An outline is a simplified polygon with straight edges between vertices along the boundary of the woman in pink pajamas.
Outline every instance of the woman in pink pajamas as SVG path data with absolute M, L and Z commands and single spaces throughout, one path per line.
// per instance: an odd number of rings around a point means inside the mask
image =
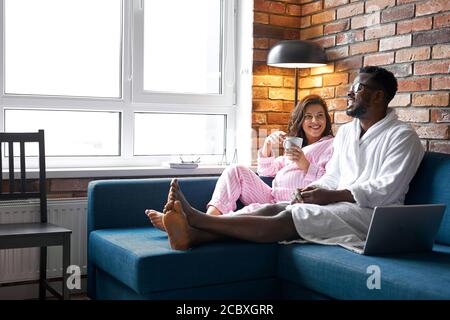
M 251 212 L 266 204 L 291 201 L 293 193 L 298 189 L 305 187 L 322 176 L 325 172 L 325 167 L 332 155 L 332 145 L 333 137 L 331 127 L 331 121 L 325 101 L 317 95 L 309 95 L 299 102 L 291 115 L 288 125 L 288 133 L 281 131 L 276 131 L 266 138 L 263 146 L 258 152 L 258 164 L 257 171 L 260 176 L 267 176 L 274 177 L 271 187 L 261 180 L 257 174 L 247 167 L 238 165 L 227 167 L 219 178 L 211 200 L 208 204 L 207 214 L 218 215 L 233 213 L 237 214 Z M 303 148 L 293 146 L 286 150 L 284 155 L 276 158 L 272 155 L 272 145 L 278 143 L 283 143 L 286 136 L 296 136 L 303 139 Z M 164 229 L 162 222 L 162 213 L 152 210 L 145 211 L 153 224 L 160 229 Z M 236 212 L 236 203 L 238 199 L 246 206 Z

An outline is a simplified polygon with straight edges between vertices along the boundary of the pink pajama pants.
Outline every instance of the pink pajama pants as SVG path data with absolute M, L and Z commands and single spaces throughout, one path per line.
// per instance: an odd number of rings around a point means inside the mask
M 262 206 L 259 204 L 266 204 L 275 202 L 272 193 L 272 188 L 259 178 L 258 175 L 248 168 L 244 166 L 237 165 L 233 165 L 226 168 L 218 180 L 211 200 L 208 204 L 208 206 L 214 206 L 224 214 L 236 211 L 236 201 L 239 199 L 246 207 L 238 211 L 241 213 L 250 212 Z

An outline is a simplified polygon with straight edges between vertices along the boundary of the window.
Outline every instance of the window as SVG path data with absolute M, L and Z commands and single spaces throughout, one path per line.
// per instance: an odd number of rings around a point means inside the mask
M 221 0 L 199 0 L 195 1 L 177 0 L 168 1 L 154 0 L 145 0 L 144 14 L 144 91 L 169 92 L 174 93 L 221 94 L 221 71 L 222 67 L 221 52 L 222 35 L 221 28 Z M 164 12 L 170 12 L 171 16 L 168 20 Z
M 44 128 L 46 140 L 47 167 L 151 166 L 160 164 L 180 155 L 198 155 L 204 162 L 219 163 L 227 154 L 230 159 L 234 151 L 235 103 L 235 0 L 0 0 L 0 13 L 5 23 L 0 25 L 0 124 L 2 131 L 34 131 Z M 163 141 L 161 132 L 165 132 Z
M 234 104 L 235 69 L 234 0 L 197 0 L 193 1 L 179 0 L 170 1 L 158 0 L 144 0 L 136 4 L 134 15 L 134 40 L 135 44 L 133 54 L 133 97 L 136 101 L 164 103 L 190 103 L 198 105 L 218 105 L 227 106 Z
M 5 93 L 39 95 L 89 96 L 96 97 L 120 97 L 121 35 L 121 9 L 120 0 L 6 0 L 4 8 L 5 12 Z
M 226 145 L 223 133 L 225 131 L 226 117 L 222 115 L 203 115 L 181 114 L 135 113 L 135 155 L 174 155 L 172 154 L 187 155 L 193 154 L 202 155 L 222 155 Z
M 38 110 L 5 110 L 5 132 L 34 132 L 44 128 L 45 136 L 46 156 L 116 156 L 120 155 L 120 113 L 116 112 L 96 112 L 64 111 Z M 31 150 L 27 155 L 37 155 L 37 150 Z

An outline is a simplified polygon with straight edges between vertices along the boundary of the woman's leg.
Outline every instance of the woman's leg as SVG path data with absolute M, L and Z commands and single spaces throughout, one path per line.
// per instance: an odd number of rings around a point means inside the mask
M 251 170 L 247 167 L 238 165 L 234 165 L 226 168 L 218 180 L 211 200 L 208 204 L 208 214 L 220 213 L 222 214 L 234 211 L 236 210 L 236 202 L 239 198 L 243 204 L 246 205 L 253 203 L 271 203 L 273 200 L 271 187 L 265 183 Z
M 172 210 L 174 201 L 179 200 L 183 206 L 183 210 L 187 211 L 194 210 L 199 213 L 204 214 L 204 213 L 198 210 L 193 208 L 184 196 L 178 184 L 178 181 L 175 177 L 171 182 L 169 191 L 168 196 L 168 201 L 163 209 L 166 210 L 169 206 Z M 259 207 L 251 212 L 241 213 L 240 212 L 239 216 L 272 216 L 276 215 L 282 211 L 287 207 L 288 203 L 281 203 L 273 204 L 269 203 Z M 220 215 L 219 217 L 225 217 Z

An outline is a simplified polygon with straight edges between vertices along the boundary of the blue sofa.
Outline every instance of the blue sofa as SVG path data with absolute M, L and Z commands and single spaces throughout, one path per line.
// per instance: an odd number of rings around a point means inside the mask
M 450 155 L 427 152 L 419 169 L 411 184 L 406 200 L 406 204 L 445 203 L 447 208 L 432 252 L 401 254 L 381 256 L 362 256 L 336 246 L 326 246 L 314 244 L 259 244 L 241 241 L 226 241 L 202 245 L 187 251 L 175 251 L 170 248 L 166 234 L 152 227 L 144 214 L 146 208 L 162 208 L 166 201 L 170 179 L 141 179 L 96 181 L 89 184 L 88 195 L 88 297 L 99 299 L 450 299 Z M 204 208 L 213 191 L 217 177 L 180 179 L 180 184 L 187 197 L 196 208 Z M 368 266 L 379 266 L 381 288 L 369 289 L 367 284 L 369 279 Z

